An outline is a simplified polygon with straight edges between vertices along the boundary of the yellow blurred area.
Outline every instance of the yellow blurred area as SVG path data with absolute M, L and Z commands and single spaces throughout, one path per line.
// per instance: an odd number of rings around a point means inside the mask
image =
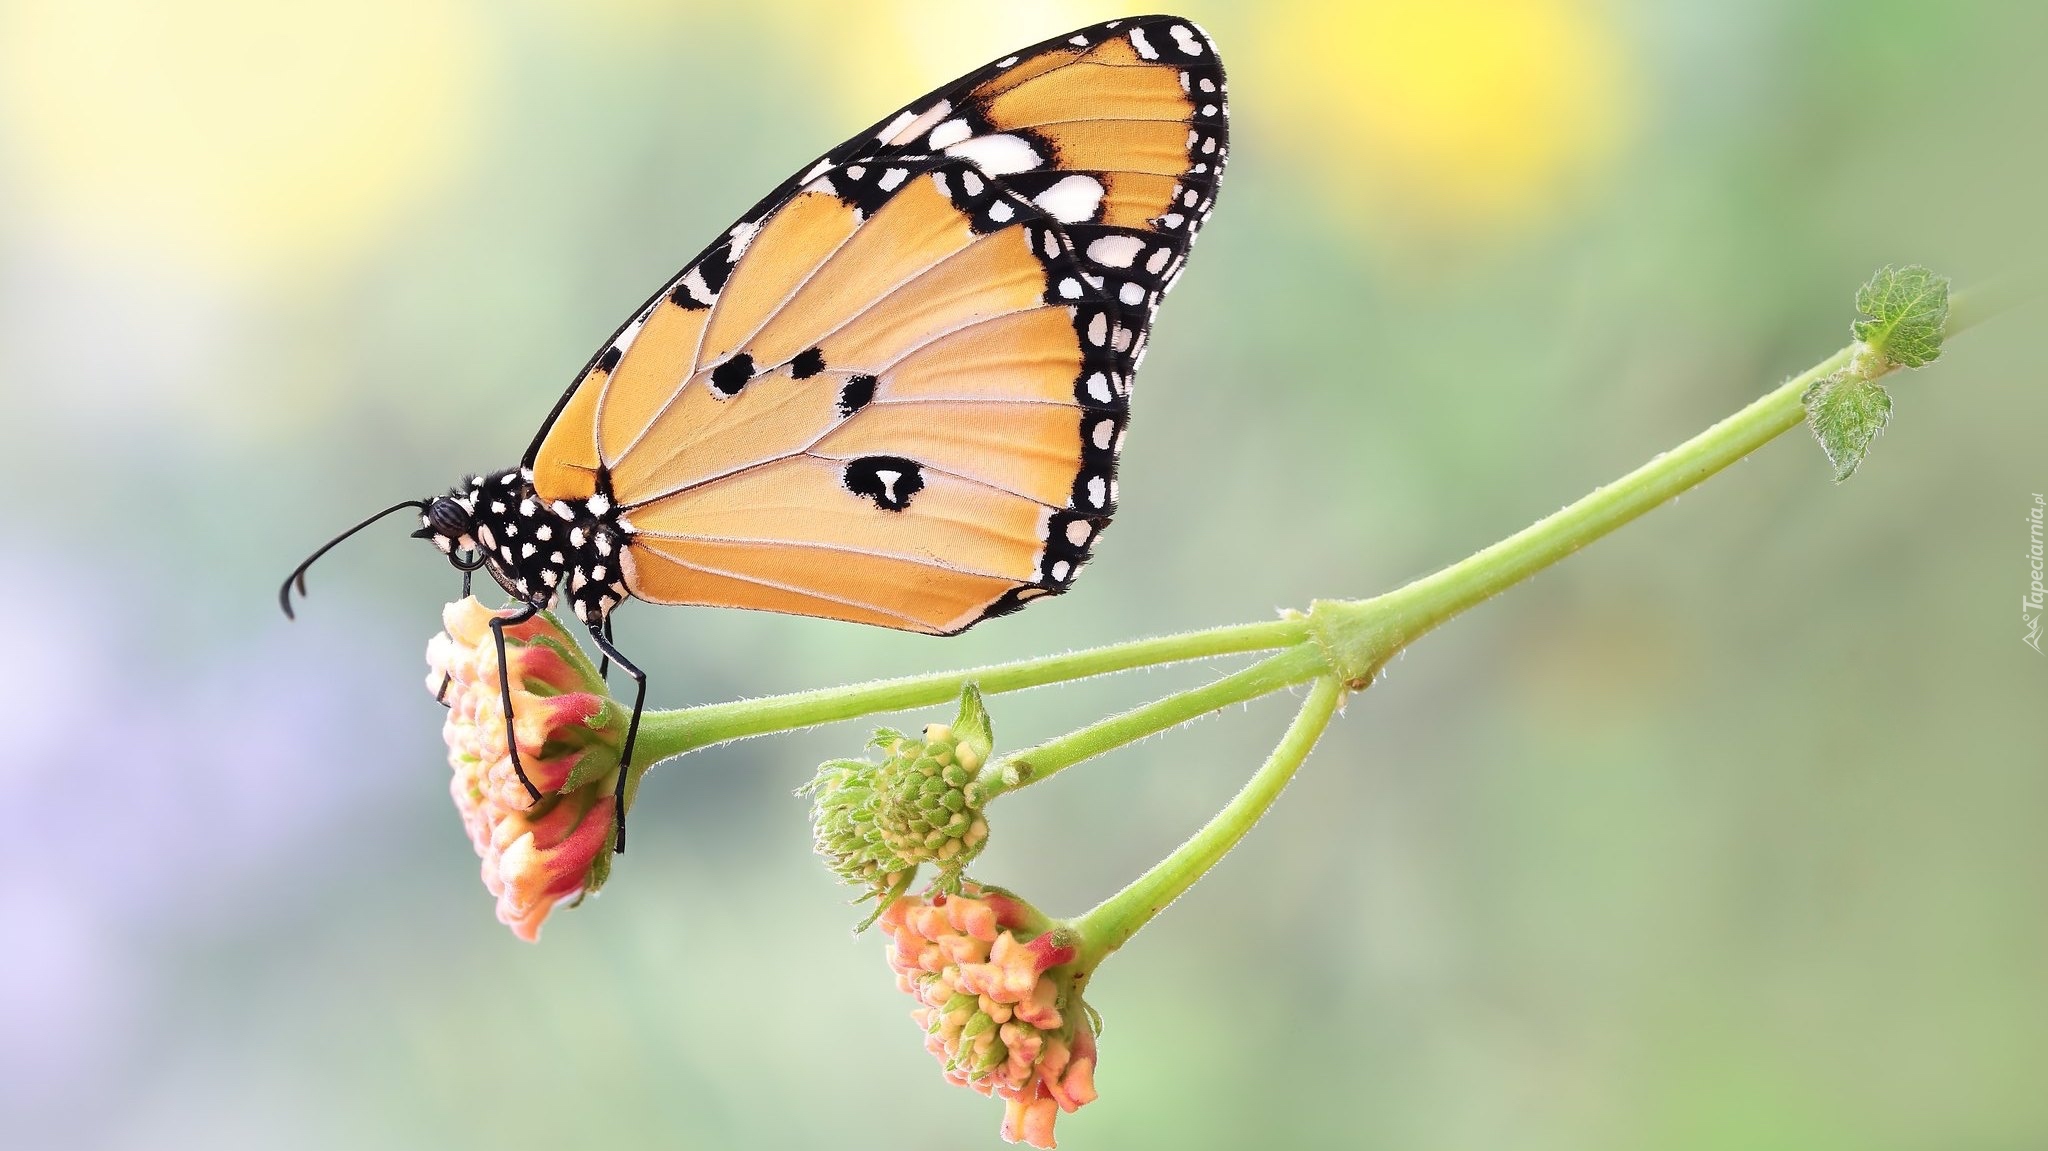
M 254 0 L 197 0 L 172 6 L 136 0 L 0 5 L 0 141 L 20 196 L 69 241 L 124 258 L 155 253 L 228 277 L 318 277 L 376 242 L 408 208 L 459 176 L 475 149 L 493 50 L 484 12 L 464 0 L 366 0 L 346 5 L 273 5 Z M 1582 0 L 1274 0 L 1247 23 L 1242 12 L 1191 5 L 1231 49 L 1241 94 L 1249 77 L 1254 99 L 1240 106 L 1240 131 L 1270 131 L 1314 177 L 1335 214 L 1370 236 L 1508 231 L 1541 219 L 1615 148 L 1633 98 L 1613 29 Z M 823 89 L 861 123 L 980 62 L 1060 30 L 1127 12 L 1105 0 L 1056 0 L 1028 5 L 954 0 L 897 0 L 857 5 L 807 0 L 758 10 L 750 37 L 811 55 Z M 714 12 L 644 0 L 562 7 L 566 25 L 622 35 L 685 21 L 716 35 Z
M 1257 105 L 1300 160 L 1318 172 L 1339 219 L 1373 230 L 1409 222 L 1439 231 L 1490 230 L 1530 223 L 1556 207 L 1578 178 L 1613 153 L 1634 98 L 1616 33 L 1594 9 L 1577 0 L 1278 0 L 1265 7 L 1257 39 L 1238 75 L 1256 78 Z
M 1232 64 L 1239 134 L 1270 132 L 1285 144 L 1290 160 L 1311 172 L 1335 215 L 1375 241 L 1413 232 L 1486 236 L 1538 224 L 1563 205 L 1583 177 L 1597 172 L 1624 134 L 1637 96 L 1625 69 L 1620 39 L 1603 12 L 1582 0 L 1275 0 L 1252 9 L 1202 3 L 1170 6 L 1206 23 Z M 1131 6 L 1085 0 L 1022 4 L 967 0 L 901 0 L 855 5 L 809 0 L 766 10 L 780 40 L 806 47 L 819 61 L 822 85 L 864 122 L 990 58 L 1071 27 L 1132 13 Z
M 463 0 L 358 0 L 346 5 L 275 4 L 257 0 L 70 0 L 0 6 L 0 140 L 19 196 L 70 240 L 116 256 L 164 255 L 228 277 L 289 273 L 297 279 L 353 257 L 398 215 L 458 172 L 474 138 L 486 58 L 479 14 Z
M 823 84 L 862 120 L 877 119 L 911 99 L 979 65 L 1054 34 L 1132 12 L 1129 6 L 1103 0 L 1052 0 L 1023 4 L 973 0 L 879 0 L 873 3 L 849 4 L 826 0 L 800 2 L 766 10 L 778 38 L 808 45 L 828 67 Z

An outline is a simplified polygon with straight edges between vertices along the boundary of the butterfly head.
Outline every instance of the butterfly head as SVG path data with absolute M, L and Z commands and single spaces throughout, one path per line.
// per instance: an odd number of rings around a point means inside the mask
M 428 501 L 421 513 L 422 527 L 415 535 L 421 538 L 431 538 L 443 553 L 452 555 L 459 550 L 474 550 L 474 527 L 473 504 L 458 495 L 443 495 Z
M 472 572 L 482 565 L 478 557 L 481 552 L 479 527 L 486 494 L 483 487 L 486 477 L 470 476 L 444 494 L 419 501 L 417 506 L 420 528 L 411 534 L 416 538 L 428 540 L 457 567 Z

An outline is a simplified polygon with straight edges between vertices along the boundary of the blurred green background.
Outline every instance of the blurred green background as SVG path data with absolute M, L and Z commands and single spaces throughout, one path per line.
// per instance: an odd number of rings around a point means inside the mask
M 297 626 L 278 617 L 275 582 L 313 544 L 366 511 L 514 460 L 563 384 L 619 318 L 773 182 L 918 91 L 1027 42 L 1130 9 L 1093 2 L 393 0 L 281 5 L 252 0 L 0 0 L 0 558 L 10 596 L 0 931 L 0 1142 L 11 1148 L 991 1147 L 1000 1108 L 941 1082 L 870 935 L 812 859 L 798 783 L 864 739 L 860 724 L 713 750 L 654 773 L 612 887 L 527 947 L 496 924 L 454 811 L 420 653 L 455 577 L 393 526 L 326 560 Z M 1244 847 L 1102 970 L 1101 1100 L 1059 1126 L 1068 1148 L 2012 1148 L 2048 1146 L 2048 661 L 2020 643 L 2027 503 L 2048 485 L 2040 312 L 1977 332 L 1897 387 L 1897 421 L 1845 487 L 1799 435 L 1420 644 L 1360 698 Z M 1188 2 L 1232 67 L 1237 148 L 1221 207 L 1159 325 L 1124 466 L 1124 512 L 1077 593 L 949 642 L 756 614 L 630 608 L 619 623 L 663 707 L 1046 652 L 1383 590 L 1499 537 L 1675 443 L 1846 341 L 1852 289 L 1879 263 L 1921 261 L 1967 281 L 2040 260 L 2048 139 L 2048 4 L 1889 0 Z M 1278 699 L 1148 743 L 1004 803 L 981 873 L 1060 913 L 1077 913 L 1164 854 L 1240 784 L 1286 721 Z M 1213 673 L 1199 667 L 998 700 L 998 740 L 1015 747 Z

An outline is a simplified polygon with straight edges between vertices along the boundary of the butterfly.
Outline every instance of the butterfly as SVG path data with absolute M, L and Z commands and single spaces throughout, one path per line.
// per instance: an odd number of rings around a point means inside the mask
M 1117 470 L 1132 386 L 1159 302 L 1176 280 L 1214 203 L 1228 152 L 1226 77 L 1212 41 L 1191 20 L 1156 15 L 1103 22 L 1013 53 L 907 104 L 779 184 L 627 319 L 562 394 L 516 467 L 470 476 L 444 495 L 395 504 L 334 538 L 296 568 L 279 592 L 286 616 L 312 562 L 380 517 L 412 508 L 426 538 L 465 576 L 484 570 L 517 605 L 492 624 L 503 669 L 504 630 L 562 600 L 636 687 L 618 783 L 624 789 L 647 678 L 614 644 L 611 615 L 624 601 L 750 608 L 948 636 L 1069 588 L 1117 508 Z M 539 800 L 512 746 L 514 770 Z

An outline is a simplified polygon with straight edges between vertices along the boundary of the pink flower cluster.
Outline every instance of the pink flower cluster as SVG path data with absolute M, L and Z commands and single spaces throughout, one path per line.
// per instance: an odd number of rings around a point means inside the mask
M 497 899 L 497 917 L 522 939 L 534 941 L 555 904 L 597 888 L 607 875 L 614 822 L 613 785 L 627 718 L 606 693 L 602 680 L 569 635 L 545 615 L 506 629 L 506 661 L 515 718 L 512 729 L 526 777 L 541 794 L 537 802 L 519 778 L 509 755 L 496 649 L 490 627 L 493 613 L 472 597 L 446 606 L 444 628 L 427 646 L 428 691 L 441 694 L 449 709 L 443 732 L 453 776 L 451 792 L 482 863 L 483 883 Z
M 1060 932 L 1031 930 L 1045 921 L 1026 904 L 1004 893 L 967 883 L 957 897 L 938 893 L 898 898 L 878 920 L 890 940 L 889 960 L 901 988 L 921 1003 L 911 1014 L 926 1029 L 926 1046 L 940 1062 L 948 1080 L 1005 1100 L 1002 1138 L 1040 1148 L 1054 1148 L 1053 1123 L 1060 1111 L 1071 1112 L 1094 1099 L 1095 1040 L 1089 1022 L 1069 986 L 1075 949 Z

